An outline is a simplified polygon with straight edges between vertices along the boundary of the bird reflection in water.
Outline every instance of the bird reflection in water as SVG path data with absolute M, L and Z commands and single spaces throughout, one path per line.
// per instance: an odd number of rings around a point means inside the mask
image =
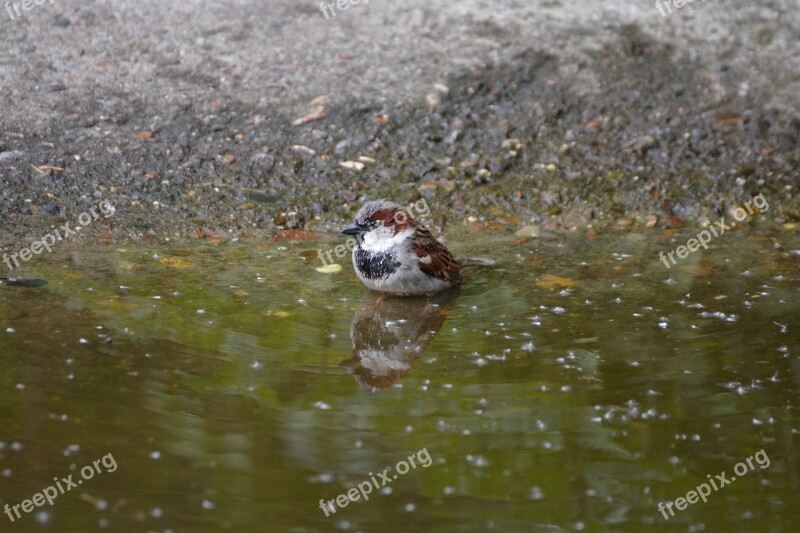
M 353 344 L 353 356 L 341 364 L 349 369 L 363 390 L 378 390 L 390 387 L 405 377 L 411 369 L 413 361 L 422 355 L 441 328 L 459 293 L 459 287 L 455 288 L 431 296 L 405 297 L 390 296 L 370 291 L 362 299 L 351 323 L 351 337 Z

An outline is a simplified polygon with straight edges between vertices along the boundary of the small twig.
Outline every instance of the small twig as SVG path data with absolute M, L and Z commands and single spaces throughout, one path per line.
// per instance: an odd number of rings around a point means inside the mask
M 49 165 L 41 165 L 41 166 L 37 168 L 37 170 L 44 169 L 55 170 L 53 171 L 63 172 L 65 168 Z

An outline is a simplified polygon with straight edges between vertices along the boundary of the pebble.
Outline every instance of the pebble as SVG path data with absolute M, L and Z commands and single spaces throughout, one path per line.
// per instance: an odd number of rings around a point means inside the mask
M 24 155 L 25 154 L 21 151 L 14 150 L 12 151 L 6 151 L 0 152 L 0 161 L 17 157 Z
M 316 151 L 306 146 L 302 145 L 292 145 L 292 150 L 298 153 L 301 153 L 307 155 L 315 155 Z
M 339 166 L 349 170 L 361 171 L 365 168 L 365 164 L 361 162 L 353 161 L 344 161 L 339 163 Z

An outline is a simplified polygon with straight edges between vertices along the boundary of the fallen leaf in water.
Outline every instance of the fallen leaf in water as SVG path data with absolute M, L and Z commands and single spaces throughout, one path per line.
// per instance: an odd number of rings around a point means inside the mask
M 537 225 L 527 225 L 522 228 L 518 229 L 514 234 L 518 237 L 538 237 L 541 233 L 541 227 Z
M 498 215 L 497 220 L 502 223 L 513 226 L 517 226 L 521 221 L 521 216 L 517 214 L 513 215 Z
M 546 273 L 540 280 L 536 282 L 537 286 L 543 289 L 564 288 L 574 287 L 577 283 L 576 281 L 569 278 L 554 276 Z
M 709 267 L 705 266 L 700 266 L 680 265 L 679 269 L 699 277 L 707 276 L 713 273 L 713 269 Z
M 188 269 L 193 267 L 192 263 L 178 257 L 172 257 L 168 258 L 163 258 L 159 259 L 159 263 L 171 267 L 181 269 Z
M 312 233 L 295 229 L 280 232 L 273 237 L 273 242 L 278 242 L 284 240 L 314 240 L 318 237 Z
M 497 223 L 493 222 L 486 222 L 485 225 L 487 229 L 494 231 L 503 231 L 505 228 L 501 225 Z
M 335 263 L 333 264 L 327 265 L 315 268 L 315 270 L 321 273 L 329 274 L 336 273 L 342 271 L 341 265 Z

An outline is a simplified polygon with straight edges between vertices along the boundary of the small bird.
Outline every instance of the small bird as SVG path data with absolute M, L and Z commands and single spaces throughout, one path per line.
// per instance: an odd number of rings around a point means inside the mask
M 342 233 L 356 237 L 352 258 L 355 271 L 358 277 L 367 288 L 385 293 L 407 295 L 433 294 L 460 284 L 463 280 L 462 271 L 465 267 L 492 265 L 494 261 L 476 258 L 462 261 L 457 260 L 443 244 L 436 240 L 428 229 L 414 221 L 407 209 L 396 203 L 383 200 L 367 202 L 357 213 L 354 224 L 343 229 Z

